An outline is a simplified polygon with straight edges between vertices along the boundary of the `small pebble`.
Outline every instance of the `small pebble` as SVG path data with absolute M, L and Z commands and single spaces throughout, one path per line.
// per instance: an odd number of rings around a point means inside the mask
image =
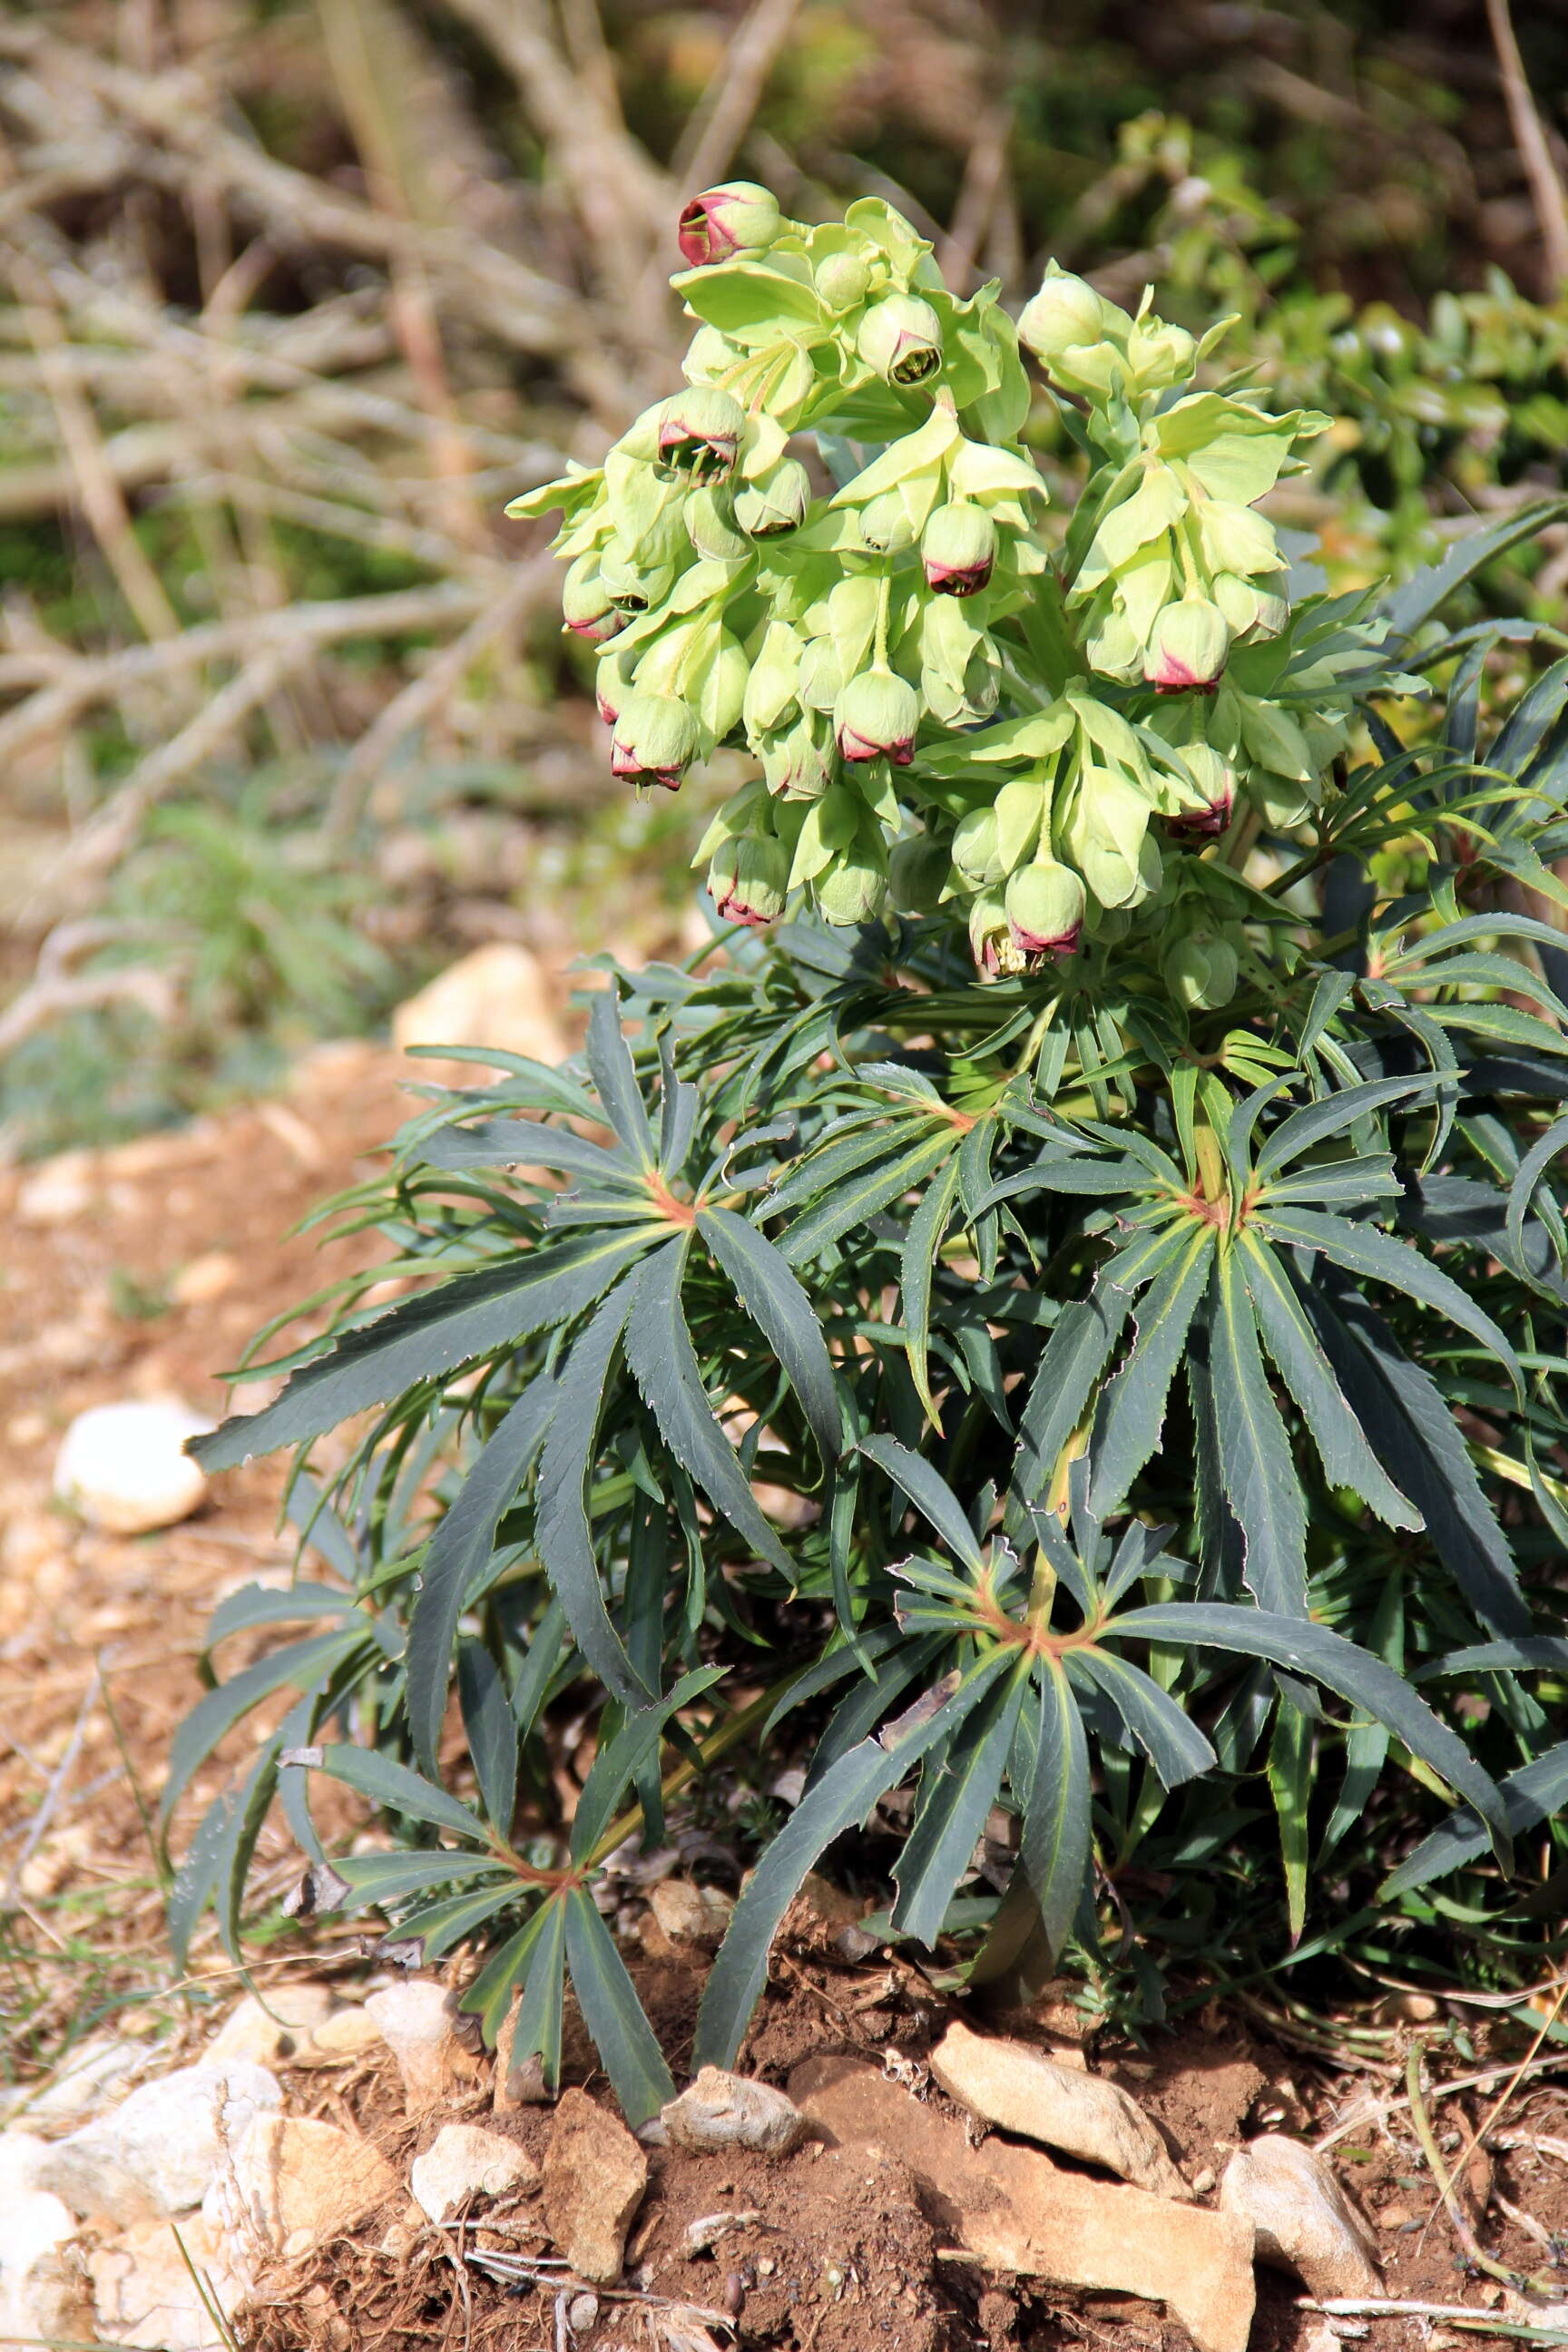
M 732 2316 L 738 2316 L 743 2309 L 745 2299 L 745 2288 L 743 2280 L 740 2273 L 732 2272 L 726 2276 L 723 2298 L 724 2308 Z
M 1215 2188 L 1216 2176 L 1211 2168 L 1204 2167 L 1194 2178 L 1191 2185 L 1195 2194 L 1200 2196 L 1207 2194 Z
M 599 2297 L 591 2292 L 584 2292 L 574 2296 L 567 2309 L 567 2324 L 574 2334 L 583 2334 L 594 2326 L 599 2315 Z

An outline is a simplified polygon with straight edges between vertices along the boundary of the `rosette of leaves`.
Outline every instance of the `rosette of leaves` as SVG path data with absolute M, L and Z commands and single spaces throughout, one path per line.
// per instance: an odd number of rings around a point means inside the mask
M 265 1706 L 268 1730 L 196 1826 L 174 1898 L 180 1937 L 209 1901 L 237 1944 L 249 1857 L 276 1796 L 308 1861 L 307 1905 L 380 1910 L 405 1957 L 459 1960 L 469 2008 L 555 2078 L 567 1982 L 629 2113 L 649 2114 L 668 2083 L 611 1927 L 616 1858 L 727 1780 L 761 1790 L 783 1764 L 804 1768 L 802 1798 L 758 1850 L 705 1996 L 697 2055 L 729 2063 L 763 1981 L 771 1933 L 808 1868 L 869 1819 L 861 1867 L 891 1886 L 874 1932 L 936 1951 L 952 1981 L 1016 1996 L 1065 1961 L 1125 2016 L 1158 2018 L 1173 1973 L 1200 1985 L 1342 1948 L 1373 1969 L 1465 1967 L 1483 1917 L 1501 1983 L 1532 1985 L 1561 1948 L 1539 1889 L 1508 1877 L 1510 1838 L 1562 1859 L 1568 1423 L 1559 1392 L 1568 1307 L 1568 1028 L 1561 931 L 1518 903 L 1568 910 L 1568 662 L 1549 667 L 1499 724 L 1482 711 L 1493 630 L 1441 633 L 1444 602 L 1540 516 L 1490 525 L 1384 600 L 1304 598 L 1276 632 L 1234 648 L 1215 695 L 1169 697 L 1068 658 L 1068 595 L 1029 605 L 1042 681 L 1028 704 L 885 766 L 924 795 L 892 866 L 909 915 L 735 927 L 708 967 L 617 974 L 595 997 L 583 1055 L 432 1100 L 398 1138 L 394 1172 L 343 1203 L 393 1254 L 342 1289 L 333 1330 L 256 1371 L 286 1385 L 196 1448 L 212 1467 L 280 1446 L 302 1449 L 293 1510 L 322 1569 L 292 1591 L 237 1594 L 214 1620 L 214 1650 L 297 1621 L 300 1635 L 219 1675 L 178 1739 L 167 1811 L 234 1727 Z M 307 1800 L 313 1772 L 345 1780 L 382 1810 L 395 1847 L 339 1861 L 324 1854 Z M 552 1738 L 595 1710 L 595 1757 L 573 1808 L 562 1806 Z M 1126 331 L 1100 403 L 1148 455 Z M 749 824 L 721 838 L 727 898 L 769 887 Z M 1248 761 L 1317 795 L 1293 831 L 1277 831 Z M 1406 677 L 1442 689 L 1405 741 L 1374 699 Z M 653 762 L 670 743 L 637 681 L 624 735 Z M 347 1454 L 324 1485 L 310 1449 L 346 1423 Z M 390 1273 L 416 1286 L 388 1308 L 363 1296 Z M 1071 948 L 1005 952 L 1016 928 Z M 678 419 L 720 446 L 723 410 Z

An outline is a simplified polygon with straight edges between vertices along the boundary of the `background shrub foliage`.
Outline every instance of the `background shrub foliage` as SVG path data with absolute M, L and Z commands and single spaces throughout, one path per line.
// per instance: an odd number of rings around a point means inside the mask
M 293 1707 L 197 1830 L 173 1904 L 177 1940 L 212 1901 L 236 1937 L 250 1849 L 277 1790 L 312 1863 L 309 1905 L 378 1908 L 431 1959 L 477 1939 L 489 1954 L 465 1997 L 491 2039 L 521 1987 L 518 2053 L 558 2069 L 566 1978 L 629 2115 L 646 2116 L 671 2083 L 595 1892 L 605 1861 L 721 1771 L 806 1761 L 804 1794 L 761 1845 L 704 1998 L 696 2060 L 734 2060 L 784 1906 L 828 1844 L 905 1790 L 886 1931 L 1010 1997 L 1068 1964 L 1126 2015 L 1160 2016 L 1167 1992 L 1342 1950 L 1369 1968 L 1451 1966 L 1450 1928 L 1490 1925 L 1469 1961 L 1517 1984 L 1544 1963 L 1568 1753 L 1551 1727 L 1568 1662 L 1562 1627 L 1564 1042 L 1560 933 L 1527 908 L 1565 903 L 1568 662 L 1557 662 L 1483 742 L 1479 683 L 1506 623 L 1443 631 L 1453 592 L 1560 510 L 1516 511 L 1392 594 L 1328 595 L 1257 508 L 1325 417 L 1276 408 L 1202 341 L 1053 271 L 1020 322 L 1088 474 L 1064 536 L 1020 434 L 1032 398 L 1014 325 L 990 290 L 955 300 L 911 228 L 879 200 L 806 231 L 746 185 L 688 209 L 688 384 L 637 422 L 604 461 L 525 502 L 563 508 L 568 622 L 594 646 L 618 773 L 665 786 L 725 742 L 754 760 L 702 845 L 725 953 L 624 974 L 607 959 L 581 1059 L 433 1101 L 398 1137 L 393 1175 L 342 1205 L 390 1235 L 415 1294 L 374 1313 L 349 1285 L 335 1335 L 292 1356 L 276 1401 L 198 1444 L 212 1466 L 356 1426 L 347 1465 L 322 1491 L 300 1465 L 294 1513 L 336 1579 L 226 1601 L 210 1641 L 295 1621 L 299 1637 L 214 1686 L 180 1735 L 166 1808 L 226 1728 L 285 1687 Z M 307 1811 L 313 1769 L 373 1797 L 403 1833 L 394 1850 L 328 1861 Z M 596 1756 L 568 1828 L 552 1830 L 545 1722 L 565 1693 L 600 1704 Z M 997 1806 L 1014 1825 L 1005 1884 L 972 1867 Z M 454 1685 L 465 1735 L 458 1762 L 440 1744 Z

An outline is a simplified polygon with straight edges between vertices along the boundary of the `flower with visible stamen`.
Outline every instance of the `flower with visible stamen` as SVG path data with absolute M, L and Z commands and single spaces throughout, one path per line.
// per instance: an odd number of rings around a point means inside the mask
M 794 532 L 805 521 L 810 504 L 810 481 L 805 467 L 797 458 L 785 457 L 757 480 L 745 484 L 735 495 L 735 515 L 738 527 L 750 539 L 768 539 Z
M 861 359 L 887 382 L 904 387 L 919 386 L 940 373 L 942 361 L 942 327 L 934 309 L 916 296 L 893 292 L 873 304 L 860 323 L 856 345 Z
M 956 501 L 938 507 L 931 516 L 921 538 L 921 553 L 927 584 L 934 593 L 961 598 L 974 595 L 987 585 L 994 571 L 997 541 L 995 524 L 983 508 L 971 502 Z
M 726 480 L 733 471 L 746 415 L 734 396 L 714 386 L 696 385 L 666 400 L 658 412 L 657 441 L 659 463 L 668 473 L 684 476 L 700 484 Z

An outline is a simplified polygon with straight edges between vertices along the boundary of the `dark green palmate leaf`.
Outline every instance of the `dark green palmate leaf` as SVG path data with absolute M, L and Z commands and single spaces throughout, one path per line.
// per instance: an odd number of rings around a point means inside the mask
M 192 1440 L 191 1450 L 208 1471 L 232 1466 L 259 1454 L 317 1438 L 349 1417 L 584 1311 L 647 1246 L 644 1238 L 613 1234 L 522 1253 L 511 1262 L 449 1278 L 341 1338 L 330 1351 L 292 1374 L 277 1401 L 256 1414 L 233 1418 L 210 1435 Z
M 1510 1832 L 1498 1790 L 1458 1737 L 1434 1716 L 1403 1678 L 1350 1641 L 1311 1622 L 1222 1603 L 1188 1602 L 1137 1609 L 1119 1615 L 1105 1632 L 1120 1639 L 1141 1638 L 1183 1647 L 1195 1644 L 1255 1656 L 1310 1676 L 1379 1720 L 1473 1806 L 1486 1824 L 1494 1852 L 1505 1869 L 1510 1862 Z

